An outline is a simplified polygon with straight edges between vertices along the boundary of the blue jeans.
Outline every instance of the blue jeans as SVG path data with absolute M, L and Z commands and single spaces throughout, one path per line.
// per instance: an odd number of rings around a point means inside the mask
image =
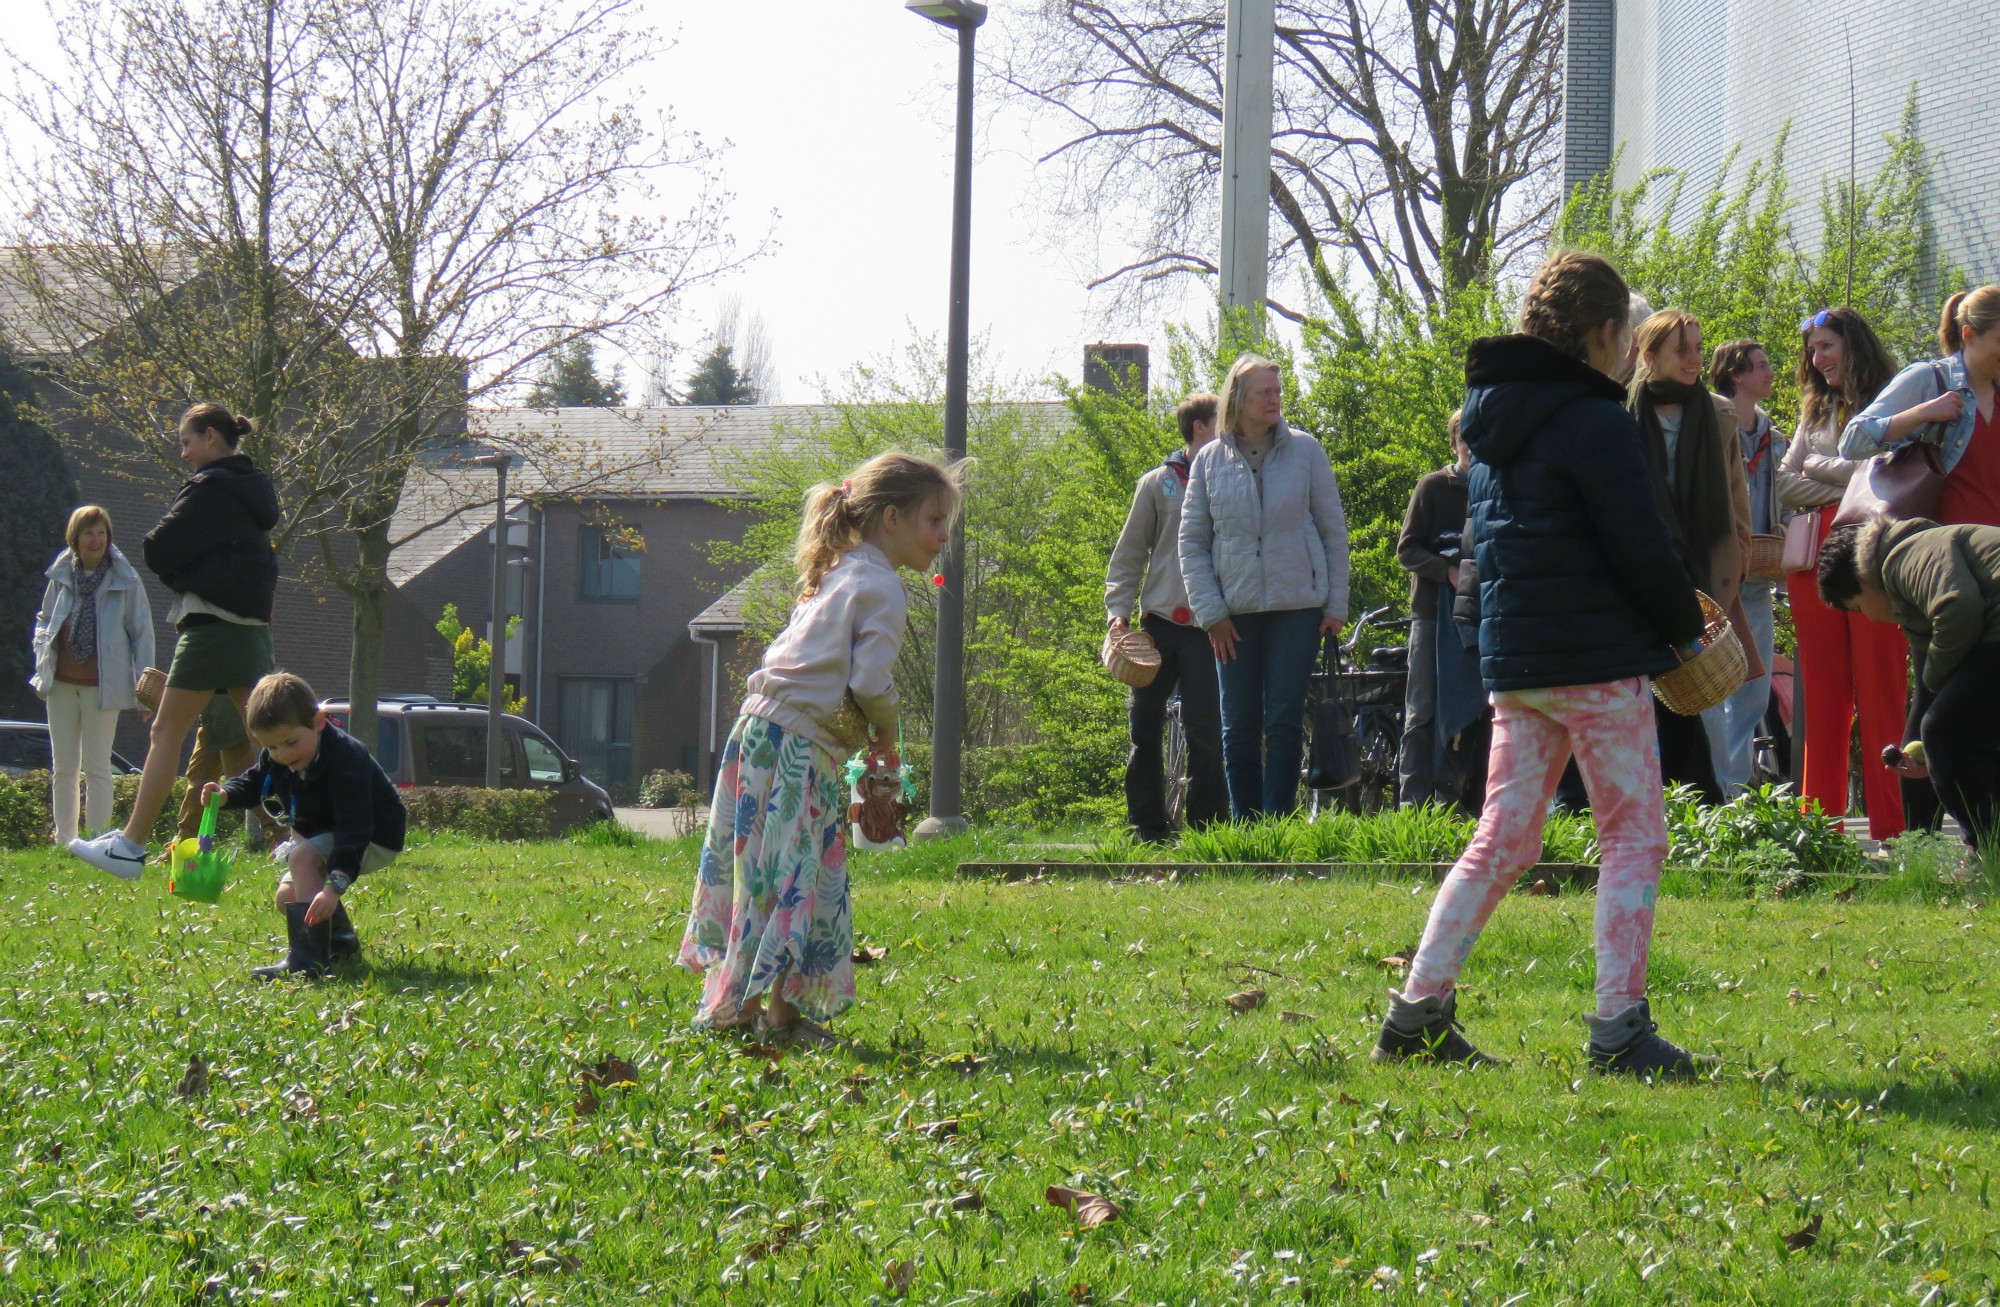
M 1238 637 L 1234 659 L 1216 664 L 1221 691 L 1224 765 L 1233 812 L 1237 819 L 1288 814 L 1295 809 L 1303 755 L 1303 715 L 1305 695 L 1319 645 L 1318 628 L 1323 616 L 1317 608 L 1231 615 Z
M 1773 582 L 1753 577 L 1742 584 L 1741 596 L 1750 633 L 1766 670 L 1763 676 L 1749 680 L 1724 703 L 1701 714 L 1708 735 L 1715 774 L 1725 799 L 1732 799 L 1747 789 L 1754 766 L 1754 741 L 1769 704 L 1774 633 Z

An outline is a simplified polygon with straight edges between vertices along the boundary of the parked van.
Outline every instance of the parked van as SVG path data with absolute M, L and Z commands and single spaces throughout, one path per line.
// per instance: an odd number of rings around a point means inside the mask
M 400 787 L 485 786 L 489 710 L 483 705 L 438 702 L 425 696 L 380 699 L 375 756 L 390 779 Z M 614 819 L 609 793 L 582 774 L 579 766 L 533 723 L 512 714 L 503 715 L 500 755 L 500 787 L 544 790 L 548 793 L 552 833 L 559 834 L 594 821 Z M 337 699 L 322 703 L 329 721 L 345 730 L 349 720 L 349 701 Z

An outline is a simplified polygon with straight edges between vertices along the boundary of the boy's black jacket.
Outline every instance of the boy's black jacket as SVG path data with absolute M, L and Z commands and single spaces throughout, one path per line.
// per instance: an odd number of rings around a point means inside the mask
M 175 593 L 190 593 L 232 614 L 269 622 L 280 568 L 268 534 L 281 518 L 276 493 L 270 478 L 246 456 L 237 453 L 207 465 L 184 483 L 166 514 L 143 539 L 143 557 L 148 567 Z
M 301 836 L 309 838 L 330 832 L 336 837 L 327 872 L 344 871 L 351 877 L 361 874 L 363 854 L 370 843 L 398 852 L 404 847 L 407 816 L 399 794 L 377 762 L 356 739 L 331 724 L 320 731 L 318 750 L 303 775 L 271 759 L 268 750 L 261 751 L 255 766 L 224 784 L 227 809 L 244 809 L 260 804 L 267 794 L 278 799 L 286 816 L 279 817 Z

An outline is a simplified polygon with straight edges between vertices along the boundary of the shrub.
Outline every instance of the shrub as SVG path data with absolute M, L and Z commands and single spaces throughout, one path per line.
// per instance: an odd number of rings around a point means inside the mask
M 1667 791 L 1667 803 L 1671 849 L 1669 863 L 1784 875 L 1800 871 L 1819 874 L 1849 874 L 1860 871 L 1865 864 L 1860 845 L 1816 805 L 1804 812 L 1789 785 L 1766 785 L 1719 807 L 1703 807 L 1689 786 L 1677 785 Z
M 656 769 L 645 776 L 638 791 L 638 806 L 649 808 L 674 808 L 691 801 L 699 802 L 699 796 L 693 778 L 683 771 Z
M 48 846 L 52 841 L 51 775 L 37 770 L 18 776 L 0 775 L 0 849 L 24 849 Z M 151 843 L 162 848 L 174 835 L 180 801 L 185 791 L 185 782 L 177 778 L 152 831 Z M 121 825 L 129 815 L 137 792 L 138 776 L 114 776 L 113 823 Z
M 412 828 L 433 832 L 449 831 L 480 839 L 511 841 L 548 839 L 551 822 L 548 795 L 543 791 L 516 789 L 489 789 L 474 787 L 426 787 L 402 792 Z
M 596 820 L 577 828 L 567 837 L 570 842 L 584 847 L 629 849 L 639 847 L 645 839 L 639 833 L 614 820 Z

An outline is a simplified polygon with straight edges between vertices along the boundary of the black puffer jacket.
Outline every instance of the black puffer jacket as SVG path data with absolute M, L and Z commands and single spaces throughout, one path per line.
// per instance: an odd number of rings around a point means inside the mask
M 185 482 L 165 515 L 143 541 L 143 554 L 147 567 L 176 594 L 192 594 L 237 616 L 269 622 L 278 578 L 278 561 L 268 535 L 281 516 L 272 480 L 240 453 L 210 463 Z
M 1514 690 L 1599 683 L 1669 670 L 1678 663 L 1672 647 L 1699 639 L 1704 626 L 1694 588 L 1658 512 L 1638 427 L 1624 408 L 1625 390 L 1610 378 L 1534 336 L 1512 335 L 1479 339 L 1472 344 L 1465 367 L 1469 390 L 1462 430 L 1475 458 L 1470 481 L 1470 511 L 1480 591 L 1480 671 L 1489 690 Z

